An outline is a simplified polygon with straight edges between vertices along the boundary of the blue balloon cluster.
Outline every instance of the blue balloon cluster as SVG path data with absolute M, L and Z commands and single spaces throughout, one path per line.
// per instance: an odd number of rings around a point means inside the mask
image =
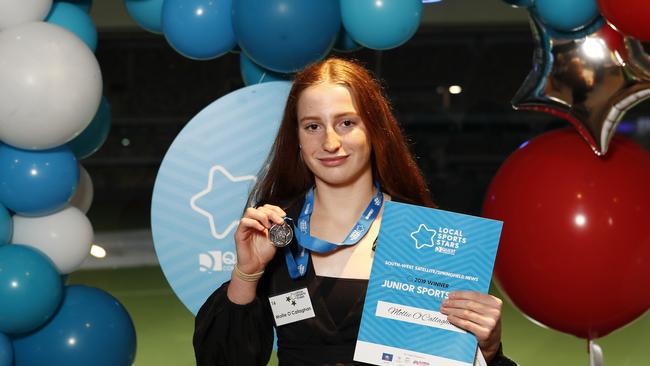
M 247 0 L 239 0 L 233 4 L 233 26 L 240 47 L 253 61 L 275 72 L 286 73 L 294 72 L 313 62 L 325 57 L 333 46 L 341 24 L 341 13 L 338 1 L 271 0 L 267 1 Z
M 13 365 L 13 347 L 10 338 L 4 334 L 0 333 L 0 366 L 9 366 Z
M 56 313 L 50 321 L 35 332 L 13 338 L 15 366 L 44 365 L 93 366 L 131 366 L 135 357 L 136 347 L 136 338 L 133 323 L 125 308 L 113 297 L 104 291 L 91 287 L 75 285 L 65 288 L 63 301 Z
M 556 38 L 580 38 L 591 33 L 602 26 L 603 20 L 601 15 L 597 6 L 597 0 L 502 0 L 505 2 L 516 7 L 521 7 L 528 8 L 532 15 L 541 21 L 547 28 L 548 32 Z
M 49 13 L 45 20 L 46 22 L 60 26 L 75 34 L 77 36 L 94 52 L 97 46 L 97 30 L 91 18 L 85 10 L 75 4 L 66 2 L 54 2 Z
M 600 13 L 598 9 L 596 0 L 535 0 L 532 10 L 544 24 L 559 32 L 576 32 L 584 29 L 600 19 Z
M 0 333 L 13 335 L 32 331 L 47 321 L 53 314 L 60 303 L 62 295 L 62 283 L 58 272 L 49 258 L 37 250 L 27 246 L 15 244 L 0 246 Z
M 104 97 L 94 118 L 82 132 L 83 122 L 75 132 L 79 134 L 66 144 L 61 145 L 65 140 L 25 143 L 27 150 L 4 143 L 14 141 L 5 136 L 0 144 L 0 366 L 19 365 L 132 365 L 136 348 L 135 333 L 130 317 L 119 302 L 101 290 L 79 286 L 63 288 L 67 277 L 59 273 L 59 258 L 49 250 L 52 243 L 72 241 L 75 232 L 88 236 L 88 228 L 79 228 L 65 214 L 79 210 L 67 207 L 80 179 L 78 158 L 84 158 L 95 152 L 106 140 L 110 126 L 110 107 Z M 97 45 L 97 31 L 88 13 L 93 0 L 55 0 L 45 21 L 75 34 L 80 41 L 60 30 L 65 37 L 52 38 L 43 30 L 43 34 L 24 32 L 36 38 L 40 43 L 26 41 L 26 45 L 40 49 L 39 45 L 47 43 L 87 53 L 81 41 L 94 51 Z M 44 222 L 67 222 L 69 227 L 64 236 L 60 230 L 49 232 Z M 86 256 L 90 240 L 84 238 L 79 252 Z M 43 29 L 52 32 L 58 27 L 43 25 L 26 29 Z M 68 53 L 71 65 L 79 65 L 77 55 Z M 67 247 L 55 246 L 66 257 L 72 256 Z M 37 135 L 33 129 L 18 130 L 18 126 L 10 130 Z M 66 110 L 83 110 L 83 105 L 77 103 L 76 108 Z M 41 133 L 44 141 L 54 130 L 49 133 Z M 39 67 L 48 66 L 46 57 Z M 47 119 L 48 124 L 58 127 L 57 123 Z M 84 192 L 92 191 L 87 182 Z M 87 120 L 87 114 L 83 114 L 82 122 Z M 65 139 L 74 137 L 71 131 Z
M 125 0 L 126 10 L 134 21 L 140 26 L 146 30 L 153 33 L 162 33 L 162 12 L 163 0 Z
M 341 52 L 349 52 L 357 50 L 363 47 L 363 46 L 356 42 L 345 29 L 344 26 L 340 28 L 336 41 L 334 45 L 334 49 Z
M 252 85 L 265 82 L 290 80 L 292 75 L 288 74 L 277 73 L 263 68 L 255 63 L 247 57 L 245 53 L 241 52 L 240 55 L 240 72 L 245 85 Z
M 99 149 L 104 143 L 108 137 L 111 125 L 111 113 L 110 106 L 106 98 L 102 97 L 97 113 L 89 125 L 75 138 L 66 144 L 73 152 L 78 159 L 82 159 L 91 155 Z
M 55 3 L 62 2 L 69 3 L 73 4 L 83 10 L 87 13 L 89 13 L 91 9 L 92 5 L 92 0 L 55 0 Z
M 8 210 L 0 203 L 0 246 L 7 244 L 10 240 L 12 236 L 13 230 L 13 222 L 10 214 Z
M 412 37 L 419 25 L 422 13 L 422 0 L 379 1 L 373 0 L 340 0 L 343 25 L 352 38 L 362 45 L 372 49 L 384 50 L 393 48 L 402 44 Z
M 374 49 L 383 50 L 397 47 L 411 38 L 419 26 L 423 6 L 421 0 L 348 0 L 332 1 L 278 0 L 163 0 L 125 0 L 126 6 L 133 19 L 144 28 L 153 32 L 162 32 L 170 45 L 181 54 L 189 58 L 203 60 L 215 58 L 239 47 L 246 57 L 242 59 L 241 72 L 246 84 L 286 79 L 284 75 L 298 71 L 309 64 L 323 59 L 333 48 L 344 52 L 358 49 L 363 46 Z
M 24 216 L 40 216 L 49 214 L 59 210 L 64 207 L 72 196 L 79 180 L 79 169 L 76 157 L 66 145 L 51 149 L 36 151 L 19 149 L 5 144 L 0 144 L 0 203 L 12 211 Z
M 232 0 L 219 1 L 207 0 L 165 0 L 162 9 L 162 27 L 165 37 L 170 45 L 179 53 L 189 58 L 201 60 L 213 59 L 222 55 L 234 48 L 237 43 L 231 24 Z

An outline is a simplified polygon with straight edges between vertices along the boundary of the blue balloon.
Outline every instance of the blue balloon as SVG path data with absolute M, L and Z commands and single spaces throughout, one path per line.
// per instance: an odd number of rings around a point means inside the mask
M 13 347 L 9 337 L 0 332 L 0 366 L 9 366 L 13 365 Z
M 32 333 L 13 339 L 15 366 L 50 365 L 85 366 L 131 366 L 135 357 L 136 347 L 136 336 L 132 320 L 123 306 L 110 294 L 95 288 L 76 285 L 65 288 L 63 301 L 58 311 L 46 325 Z
M 533 6 L 535 2 L 535 0 L 502 0 L 505 2 L 516 7 L 523 7 L 527 8 Z
M 99 149 L 107 139 L 111 125 L 111 113 L 110 106 L 106 98 L 103 96 L 102 98 L 96 114 L 90 124 L 76 137 L 67 143 L 67 145 L 72 151 L 78 159 L 82 159 L 91 155 Z
M 352 38 L 360 44 L 371 49 L 382 50 L 394 48 L 408 41 L 415 33 L 419 26 L 422 13 L 422 0 L 340 0 L 341 12 L 343 25 Z
M 240 73 L 246 86 L 265 82 L 291 80 L 291 75 L 287 74 L 278 73 L 264 69 L 264 68 L 256 64 L 242 52 L 240 54 Z
M 189 58 L 203 60 L 211 59 L 221 56 L 234 48 L 237 43 L 232 26 L 231 14 L 232 10 L 232 0 L 215 1 L 211 0 L 165 0 L 163 5 L 162 16 L 163 32 L 168 43 L 179 53 Z
M 79 180 L 79 171 L 77 160 L 71 150 L 65 145 L 53 149 L 36 151 L 19 149 L 5 144 L 0 144 L 0 203 L 14 212 L 24 216 L 40 216 L 52 213 L 64 207 L 74 193 Z
M 54 313 L 61 301 L 62 293 L 62 286 L 59 273 L 49 258 L 36 249 L 27 246 L 15 244 L 0 246 L 0 332 L 8 334 L 19 334 L 31 331 L 45 323 Z
M 75 34 L 79 38 L 94 52 L 97 46 L 97 30 L 90 16 L 83 10 L 79 7 L 73 4 L 65 2 L 54 2 L 48 15 L 45 19 L 46 22 L 60 26 Z
M 346 31 L 342 26 L 336 40 L 334 47 L 335 50 L 345 52 L 349 52 L 357 50 L 363 47 L 352 38 Z
M 339 1 L 273 0 L 238 0 L 233 3 L 233 26 L 241 49 L 256 63 L 267 69 L 282 73 L 289 73 L 297 71 L 312 63 L 325 57 L 331 49 L 336 39 L 341 23 Z
M 92 4 L 92 0 L 57 0 L 54 2 L 64 2 L 73 4 L 83 10 L 87 13 L 89 13 L 91 9 Z
M 4 206 L 0 204 L 0 246 L 9 243 L 13 234 L 13 221 L 9 212 Z
M 163 0 L 125 0 L 125 3 L 127 11 L 134 21 L 140 26 L 146 30 L 153 33 L 162 33 L 162 14 Z
M 535 4 L 533 10 L 544 24 L 560 32 L 571 32 L 578 31 L 592 24 L 600 18 L 600 13 L 598 9 L 596 0 L 535 0 Z

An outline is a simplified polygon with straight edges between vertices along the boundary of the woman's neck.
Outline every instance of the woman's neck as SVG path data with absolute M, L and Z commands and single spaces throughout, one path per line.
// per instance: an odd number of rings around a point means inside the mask
M 318 212 L 318 216 L 322 218 L 332 218 L 346 221 L 358 219 L 366 208 L 372 198 L 376 193 L 371 174 L 361 177 L 351 184 L 339 186 L 331 185 L 319 180 L 316 181 L 314 193 L 314 207 Z

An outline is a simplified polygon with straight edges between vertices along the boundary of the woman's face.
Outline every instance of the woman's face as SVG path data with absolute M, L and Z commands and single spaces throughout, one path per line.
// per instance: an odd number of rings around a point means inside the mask
M 309 87 L 302 92 L 297 102 L 298 132 L 299 142 L 301 146 L 300 152 L 303 160 L 316 179 L 328 184 L 340 186 L 353 183 L 362 176 L 368 175 L 372 178 L 370 159 L 371 153 L 371 146 L 365 124 L 361 117 L 350 92 L 345 86 L 326 82 Z

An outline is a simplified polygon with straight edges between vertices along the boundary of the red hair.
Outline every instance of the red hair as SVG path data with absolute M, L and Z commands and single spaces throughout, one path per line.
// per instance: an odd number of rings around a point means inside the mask
M 267 203 L 286 206 L 303 197 L 307 190 L 314 185 L 314 177 L 300 158 L 298 135 L 297 106 L 298 100 L 305 89 L 316 84 L 328 82 L 345 86 L 350 90 L 366 127 L 371 145 L 371 160 L 373 179 L 379 182 L 383 191 L 389 194 L 398 201 L 431 207 L 435 207 L 421 173 L 410 152 L 404 137 L 379 84 L 364 67 L 354 62 L 337 58 L 329 59 L 310 65 L 296 75 L 286 103 L 284 114 L 273 147 L 249 197 L 249 205 L 257 205 Z

